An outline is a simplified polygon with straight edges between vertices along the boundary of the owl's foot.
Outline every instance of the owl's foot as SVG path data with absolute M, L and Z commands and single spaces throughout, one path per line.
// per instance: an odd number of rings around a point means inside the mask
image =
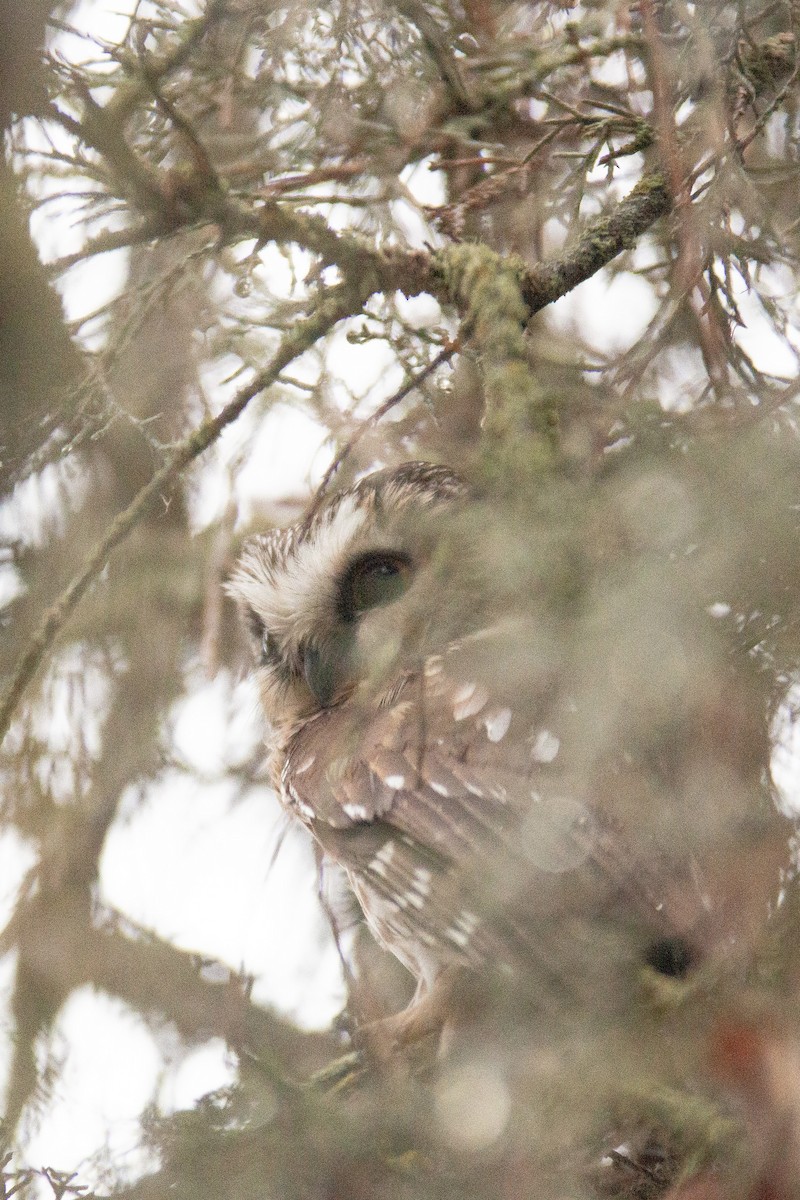
M 466 972 L 463 967 L 449 966 L 442 970 L 431 987 L 419 992 L 407 1007 L 399 1013 L 365 1024 L 358 1029 L 354 1039 L 357 1047 L 376 1063 L 385 1064 L 395 1061 L 407 1052 L 433 1040 L 433 1054 L 438 1051 L 442 1037 L 448 1025 L 458 1021 L 461 1007 L 458 998 Z

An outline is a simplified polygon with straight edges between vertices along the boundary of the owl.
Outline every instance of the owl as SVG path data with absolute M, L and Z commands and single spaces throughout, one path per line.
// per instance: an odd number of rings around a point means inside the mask
M 454 972 L 486 972 L 535 980 L 537 1002 L 561 1006 L 565 989 L 594 1003 L 642 964 L 669 976 L 684 976 L 702 952 L 710 912 L 718 911 L 679 803 L 673 829 L 664 825 L 665 808 L 673 814 L 688 759 L 698 747 L 694 715 L 666 722 L 660 712 L 655 735 L 630 732 L 642 718 L 636 698 L 614 695 L 615 726 L 596 688 L 582 708 L 575 658 L 576 609 L 562 550 L 525 532 L 519 516 L 501 515 L 445 466 L 414 462 L 376 472 L 319 503 L 296 525 L 257 536 L 247 544 L 229 586 L 249 630 L 263 709 L 270 724 L 274 781 L 286 808 L 346 872 L 375 937 L 407 966 L 417 981 L 416 1007 Z

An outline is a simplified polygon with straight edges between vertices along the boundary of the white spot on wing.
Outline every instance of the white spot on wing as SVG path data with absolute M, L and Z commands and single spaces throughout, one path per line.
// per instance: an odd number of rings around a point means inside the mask
M 498 710 L 494 710 L 486 715 L 483 722 L 486 728 L 487 736 L 491 742 L 496 743 L 502 740 L 509 728 L 512 717 L 512 713 L 510 709 L 506 707 Z
M 464 784 L 468 792 L 478 798 L 484 798 L 486 794 L 484 788 L 467 776 L 464 779 Z
M 423 867 L 416 867 L 414 870 L 414 876 L 412 886 L 414 890 L 424 897 L 428 896 L 430 892 L 432 875 L 431 871 Z
M 484 688 L 476 684 L 467 684 L 457 689 L 453 697 L 453 715 L 456 722 L 478 714 L 488 701 L 488 694 Z
M 445 932 L 445 936 L 455 944 L 462 948 L 466 947 L 480 922 L 479 916 L 467 910 L 463 910 L 451 925 Z
M 475 914 L 467 910 L 462 910 L 455 923 L 463 928 L 468 935 L 471 935 L 479 925 L 480 921 L 479 917 Z
M 300 798 L 294 788 L 288 787 L 286 791 L 286 795 L 289 802 L 289 806 L 294 808 L 303 819 L 308 822 L 312 822 L 317 818 L 314 809 Z
M 706 610 L 711 617 L 715 619 L 721 619 L 727 616 L 731 613 L 731 607 L 729 603 L 719 601 L 707 606 Z
M 393 774 L 385 777 L 384 781 L 386 785 L 394 790 L 399 790 L 405 788 L 406 784 L 406 781 L 404 776 L 400 774 Z
M 544 764 L 552 762 L 557 756 L 560 746 L 560 741 L 558 737 L 547 729 L 542 729 L 535 738 L 531 752 L 531 757 L 536 761 Z
M 368 820 L 373 816 L 372 811 L 365 806 L 355 803 L 346 803 L 342 806 L 345 814 L 353 820 L 362 821 Z
M 387 868 L 392 861 L 395 851 L 395 844 L 391 841 L 386 841 L 380 848 L 376 854 L 371 860 L 368 865 L 368 870 L 377 875 L 383 878 L 388 878 L 388 873 Z

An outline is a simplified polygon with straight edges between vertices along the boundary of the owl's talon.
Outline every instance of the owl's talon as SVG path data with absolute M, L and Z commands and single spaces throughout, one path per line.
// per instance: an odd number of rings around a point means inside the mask
M 442 970 L 431 987 L 420 994 L 401 1012 L 363 1025 L 357 1032 L 354 1043 L 378 1063 L 387 1063 L 396 1060 L 406 1052 L 419 1049 L 425 1041 L 433 1040 L 433 1055 L 440 1049 L 442 1038 L 447 1028 L 457 1017 L 455 995 L 459 981 L 464 977 L 464 968 L 452 966 Z

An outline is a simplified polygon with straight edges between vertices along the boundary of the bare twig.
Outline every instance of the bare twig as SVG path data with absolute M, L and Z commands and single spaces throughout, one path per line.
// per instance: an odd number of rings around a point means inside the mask
M 704 257 L 691 202 L 690 177 L 678 139 L 666 65 L 663 60 L 662 43 L 657 24 L 653 0 L 640 0 L 640 8 L 648 51 L 649 74 L 653 96 L 654 123 L 658 136 L 662 161 L 673 198 L 679 254 L 674 269 L 674 277 L 678 290 L 685 293 L 695 320 L 702 357 L 712 386 L 717 389 L 727 381 L 727 364 L 723 332 L 709 303 L 709 290 L 703 279 Z
M 184 469 L 218 439 L 223 430 L 238 417 L 252 399 L 275 382 L 283 369 L 341 319 L 358 311 L 369 294 L 354 295 L 353 291 L 342 287 L 326 298 L 311 317 L 286 336 L 270 364 L 214 417 L 206 420 L 176 447 L 166 462 L 110 525 L 106 533 L 90 552 L 81 568 L 43 617 L 18 665 L 0 706 L 0 743 L 7 732 L 16 707 L 58 634 L 90 586 L 103 569 L 109 557 L 141 520 L 151 503 L 165 489 L 171 487 Z
M 663 61 L 662 45 L 655 14 L 653 0 L 641 0 L 640 8 L 648 50 L 648 62 L 650 82 L 653 95 L 653 115 L 659 141 L 661 159 L 673 199 L 680 253 L 675 270 L 677 281 L 684 287 L 693 287 L 700 269 L 696 234 L 691 216 L 691 201 L 688 178 L 678 141 L 666 66 Z
M 311 509 L 311 513 L 318 508 L 324 497 L 331 480 L 357 443 L 367 431 L 375 426 L 394 407 L 432 375 L 438 368 L 450 359 L 459 347 L 459 340 L 455 340 L 447 344 L 441 352 L 421 371 L 410 379 L 396 392 L 385 401 L 367 418 L 361 423 L 338 453 L 328 468 L 318 488 Z

